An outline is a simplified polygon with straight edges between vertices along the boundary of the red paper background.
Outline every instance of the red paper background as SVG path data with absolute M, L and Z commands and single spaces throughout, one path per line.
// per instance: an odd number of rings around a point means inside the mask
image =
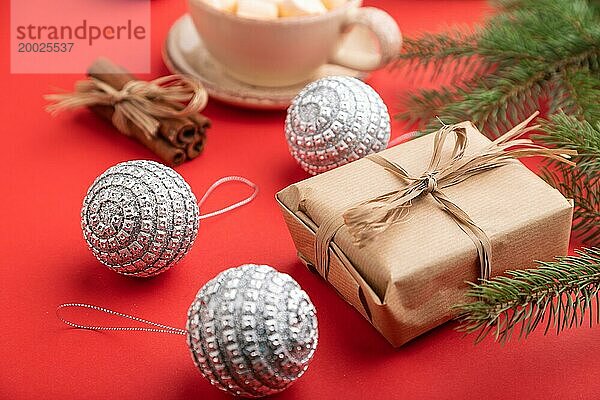
M 199 196 L 218 177 L 238 173 L 258 182 L 262 191 L 254 203 L 229 214 L 203 222 L 194 248 L 179 266 L 152 280 L 125 279 L 101 266 L 88 251 L 80 234 L 79 215 L 82 200 L 93 179 L 110 165 L 129 159 L 154 158 L 148 151 L 114 132 L 107 124 L 85 111 L 53 118 L 43 111 L 42 95 L 58 88 L 71 88 L 78 75 L 9 75 L 8 1 L 0 3 L 2 12 L 0 78 L 3 126 L 1 153 L 1 271 L 0 398 L 7 399 L 138 399 L 227 398 L 203 379 L 193 364 L 183 337 L 138 333 L 100 333 L 66 328 L 54 317 L 57 304 L 70 301 L 88 302 L 183 327 L 186 311 L 199 287 L 221 270 L 249 262 L 269 264 L 291 274 L 309 293 L 319 313 L 320 343 L 311 367 L 301 380 L 276 398 L 287 399 L 337 398 L 408 399 L 503 399 L 507 398 L 552 399 L 588 399 L 600 397 L 600 327 L 586 327 L 544 337 L 540 331 L 525 341 L 514 341 L 503 347 L 490 341 L 474 346 L 472 337 L 462 338 L 449 323 L 396 350 L 319 278 L 308 272 L 296 259 L 294 247 L 273 198 L 275 191 L 306 177 L 288 154 L 282 130 L 284 113 L 240 110 L 212 102 L 204 112 L 215 121 L 203 156 L 178 168 Z M 439 29 L 450 24 L 479 22 L 490 9 L 483 1 L 386 1 L 367 1 L 386 10 L 396 18 L 406 36 Z M 168 73 L 160 58 L 160 49 L 170 24 L 186 11 L 185 0 L 152 0 L 152 73 L 148 78 Z M 381 70 L 369 80 L 394 112 L 399 111 L 398 102 L 408 87 L 404 75 Z M 214 208 L 240 194 L 240 187 L 227 187 L 211 198 L 206 208 Z M 403 133 L 395 123 L 394 137 Z

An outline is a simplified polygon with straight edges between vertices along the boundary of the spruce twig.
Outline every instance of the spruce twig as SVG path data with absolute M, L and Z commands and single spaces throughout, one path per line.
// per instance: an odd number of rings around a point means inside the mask
M 575 168 L 561 166 L 557 166 L 554 170 L 548 169 L 543 170 L 543 177 L 552 184 L 568 198 L 573 200 L 574 204 L 574 208 L 573 217 L 574 221 L 573 228 L 581 238 L 584 243 L 600 243 L 600 174 L 589 174 Z
M 441 72 L 452 75 L 450 83 L 442 82 L 439 89 L 421 90 L 407 97 L 406 112 L 398 116 L 411 125 L 419 121 L 426 132 L 438 129 L 436 116 L 450 124 L 466 120 L 474 121 L 482 131 L 494 137 L 510 128 L 536 110 L 547 108 L 549 117 L 543 125 L 543 135 L 537 138 L 551 145 L 562 146 L 577 150 L 581 154 L 575 160 L 579 165 L 574 168 L 549 164 L 543 172 L 546 178 L 566 196 L 575 200 L 575 228 L 590 245 L 600 244 L 600 189 L 597 177 L 600 170 L 600 0 L 494 0 L 498 13 L 471 32 L 461 28 L 438 34 L 427 34 L 418 39 L 410 39 L 398 57 L 396 66 L 405 70 L 413 69 L 416 76 L 428 73 L 436 81 Z
M 535 139 L 542 141 L 551 146 L 560 147 L 577 150 L 578 154 L 577 159 L 577 169 L 583 173 L 588 173 L 592 175 L 600 174 L 600 117 L 595 126 L 584 120 L 583 121 L 563 113 L 559 113 L 548 120 L 541 122 L 543 134 L 534 136 Z M 600 96 L 598 100 L 600 103 Z
M 473 302 L 457 305 L 459 326 L 458 330 L 467 333 L 477 333 L 476 342 L 479 342 L 489 335 L 493 335 L 495 340 L 503 343 L 510 339 L 515 330 L 519 330 L 519 337 L 527 337 L 539 326 L 545 326 L 545 333 L 553 328 L 557 334 L 565 329 L 583 325 L 587 322 L 590 326 L 600 323 L 600 248 L 592 248 L 577 252 L 577 256 L 562 257 L 553 262 L 538 262 L 539 268 L 522 270 L 507 271 L 507 276 L 499 276 L 478 284 L 473 284 L 467 295 Z
M 422 126 L 429 126 L 434 114 L 451 122 L 472 120 L 497 134 L 518 121 L 525 119 L 532 109 L 537 109 L 546 99 L 551 111 L 563 110 L 575 113 L 581 118 L 590 118 L 588 108 L 595 106 L 598 110 L 598 82 L 600 74 L 600 13 L 593 0 L 497 0 L 498 13 L 471 34 L 464 29 L 455 29 L 439 34 L 426 34 L 417 39 L 407 39 L 395 66 L 418 75 L 428 70 L 434 80 L 441 71 L 452 74 L 452 83 L 438 90 L 444 101 L 438 101 L 433 110 L 423 107 L 435 94 L 431 91 L 420 92 L 410 97 L 407 102 L 407 112 L 399 117 L 422 120 Z
M 542 176 L 568 198 L 574 200 L 574 230 L 582 239 L 585 243 L 596 244 L 600 243 L 600 121 L 594 126 L 588 122 L 579 120 L 574 117 L 560 113 L 541 123 L 543 135 L 536 135 L 537 140 L 545 141 L 548 145 L 578 150 L 578 155 L 575 159 L 577 166 L 573 167 L 551 163 L 542 170 Z

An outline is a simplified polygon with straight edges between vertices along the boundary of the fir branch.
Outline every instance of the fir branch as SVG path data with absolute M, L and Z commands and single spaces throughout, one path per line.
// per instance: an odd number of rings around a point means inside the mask
M 574 159 L 578 165 L 573 167 L 551 163 L 542 170 L 543 177 L 566 197 L 574 200 L 574 222 L 573 229 L 582 239 L 586 243 L 600 245 L 600 120 L 594 126 L 588 122 L 579 120 L 574 117 L 560 113 L 541 123 L 544 135 L 536 135 L 536 138 L 551 146 L 561 147 L 578 150 L 578 155 Z
M 403 44 L 403 51 L 398 56 L 395 67 L 402 66 L 405 71 L 410 70 L 413 75 L 427 71 L 429 67 L 433 68 L 431 79 L 438 77 L 440 72 L 452 65 L 455 79 L 463 73 L 469 72 L 474 73 L 478 70 L 488 67 L 482 63 L 478 64 L 474 58 L 477 54 L 475 34 L 469 33 L 465 33 L 466 29 L 457 28 L 442 34 L 431 34 L 427 33 L 417 40 L 409 38 L 405 38 Z
M 587 319 L 590 326 L 600 323 L 600 249 L 592 248 L 584 251 L 577 251 L 577 256 L 562 257 L 553 262 L 538 262 L 539 268 L 522 270 L 507 271 L 507 276 L 499 276 L 478 284 L 473 284 L 467 295 L 473 302 L 457 305 L 459 326 L 458 330 L 467 333 L 479 332 L 475 341 L 479 342 L 491 333 L 496 341 L 505 342 L 510 338 L 515 329 L 520 329 L 520 336 L 526 337 L 541 324 L 545 325 L 545 334 L 553 326 L 558 334 L 563 330 L 575 326 L 582 326 Z
M 423 120 L 433 121 L 445 104 L 449 104 L 454 103 L 457 98 L 462 98 L 462 93 L 459 88 L 443 87 L 436 90 L 430 90 L 424 89 L 420 90 L 418 94 L 409 96 L 406 102 L 406 107 L 412 111 L 401 114 L 398 118 L 405 120 L 410 125 Z M 451 120 L 446 115 L 444 119 L 449 125 L 460 121 Z M 444 114 L 449 114 L 445 111 Z
M 491 77 L 478 87 L 472 89 L 465 93 L 464 99 L 459 104 L 447 106 L 447 110 L 462 110 L 461 117 L 474 120 L 482 130 L 488 133 L 492 133 L 494 137 L 508 130 L 539 108 L 539 97 L 543 90 L 541 83 L 547 73 L 546 69 L 532 67 L 528 62 L 526 65 L 519 64 L 507 68 L 505 74 Z
M 509 129 L 537 109 L 549 108 L 549 119 L 544 126 L 545 136 L 541 138 L 549 144 L 576 149 L 580 154 L 577 168 L 549 165 L 545 172 L 546 178 L 566 196 L 575 200 L 576 229 L 587 241 L 600 241 L 599 196 L 598 180 L 594 177 L 600 175 L 600 38 L 600 0 L 495 0 L 498 12 L 470 34 L 463 29 L 433 35 L 429 34 L 418 40 L 411 39 L 398 59 L 397 67 L 413 66 L 419 75 L 434 70 L 433 79 L 441 71 L 453 73 L 452 84 L 437 90 L 421 90 L 406 99 L 406 112 L 399 116 L 413 125 L 418 120 L 426 132 L 440 127 L 435 117 L 439 117 L 448 124 L 470 119 L 492 138 Z M 573 118 L 561 117 L 563 112 L 569 113 Z
M 595 245 L 600 243 L 600 174 L 596 173 L 586 173 L 576 168 L 572 169 L 569 167 L 559 166 L 555 170 L 547 169 L 543 170 L 543 176 L 548 182 L 554 186 L 566 197 L 573 200 L 574 204 L 573 220 L 574 219 L 573 229 L 581 238 L 583 242 Z
M 586 120 L 581 120 L 563 113 L 552 116 L 547 121 L 541 121 L 541 125 L 543 134 L 534 136 L 535 139 L 542 141 L 551 146 L 577 150 L 578 155 L 575 159 L 577 166 L 576 168 L 583 173 L 595 174 L 600 175 L 600 117 L 594 126 Z
M 567 70 L 563 72 L 563 82 L 568 85 L 568 91 L 572 97 L 565 99 L 567 104 L 562 107 L 562 111 L 567 111 L 569 107 L 573 110 L 575 115 L 580 115 L 584 119 L 593 123 L 600 123 L 600 73 L 593 73 L 586 68 L 575 70 Z M 595 147 L 600 149 L 600 145 Z
M 529 116 L 541 106 L 539 100 L 543 90 L 540 83 L 547 71 L 534 71 L 517 66 L 513 66 L 510 71 L 501 78 L 497 77 L 489 78 L 485 83 L 472 87 L 469 83 L 457 88 L 444 87 L 437 90 L 423 90 L 416 94 L 409 97 L 406 103 L 408 111 L 400 116 L 411 123 L 418 121 L 427 121 L 426 130 L 433 130 L 440 126 L 434 117 L 438 116 L 447 123 L 455 123 L 466 120 L 476 121 L 479 128 L 492 136 L 496 136 L 508 130 L 522 120 L 524 115 Z
M 504 12 L 508 12 L 513 11 L 518 9 L 522 9 L 530 4 L 530 0 L 493 0 L 492 3 L 498 10 Z
M 443 34 L 436 34 L 426 33 L 418 39 L 406 38 L 403 44 L 403 51 L 399 56 L 400 59 L 413 59 L 417 58 L 422 62 L 443 61 L 450 58 L 459 57 L 469 57 L 477 54 L 476 41 L 476 34 L 468 32 L 463 28 L 455 28 Z
M 470 119 L 480 125 L 489 126 L 488 132 L 496 134 L 517 121 L 524 119 L 546 96 L 552 113 L 562 109 L 570 111 L 585 119 L 600 107 L 598 99 L 598 81 L 600 77 L 600 17 L 592 3 L 585 0 L 504 0 L 499 2 L 500 12 L 470 34 L 461 29 L 439 34 L 427 34 L 417 40 L 408 38 L 395 66 L 406 69 L 413 68 L 417 75 L 433 67 L 432 80 L 442 71 L 448 73 L 457 68 L 453 75 L 451 88 L 443 88 L 434 108 L 426 112 L 419 106 L 429 103 L 434 96 L 433 91 L 422 92 L 410 97 L 404 117 L 410 115 L 410 120 L 420 119 L 423 126 L 431 125 L 431 115 L 447 118 Z M 448 91 L 454 92 L 454 96 L 446 96 Z

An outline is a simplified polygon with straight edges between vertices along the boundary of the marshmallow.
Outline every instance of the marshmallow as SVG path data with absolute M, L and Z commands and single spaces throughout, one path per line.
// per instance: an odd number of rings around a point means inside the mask
M 279 10 L 280 16 L 285 17 L 300 16 L 322 14 L 328 11 L 320 0 L 283 0 L 279 6 Z
M 233 13 L 235 10 L 236 4 L 236 0 L 204 0 L 205 2 L 215 8 L 226 12 Z
M 331 10 L 341 6 L 347 2 L 347 0 L 322 0 L 323 5 L 329 10 Z
M 237 9 L 236 14 L 241 17 L 265 20 L 277 19 L 279 13 L 277 5 L 275 2 L 268 0 L 239 0 L 237 5 Z

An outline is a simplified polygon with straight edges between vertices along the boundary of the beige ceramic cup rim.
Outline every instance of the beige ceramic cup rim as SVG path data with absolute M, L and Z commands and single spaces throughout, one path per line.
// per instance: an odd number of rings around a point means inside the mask
M 322 14 L 287 17 L 282 17 L 274 19 L 265 20 L 238 16 L 234 14 L 215 8 L 203 0 L 190 0 L 190 3 L 194 3 L 195 6 L 202 8 L 210 14 L 223 18 L 233 20 L 239 23 L 263 25 L 300 25 L 305 23 L 316 22 L 323 20 L 326 20 L 336 15 L 345 13 L 352 8 L 361 5 L 362 0 L 349 0 L 341 6 L 337 7 Z

